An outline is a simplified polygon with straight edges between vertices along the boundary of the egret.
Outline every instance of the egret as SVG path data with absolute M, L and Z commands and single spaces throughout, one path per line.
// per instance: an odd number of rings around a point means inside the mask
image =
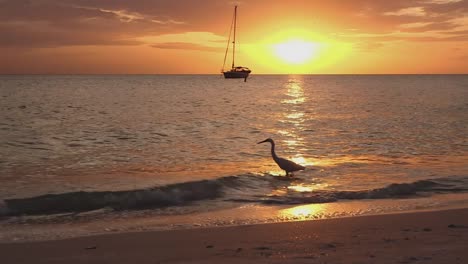
M 282 158 L 278 157 L 275 152 L 275 142 L 270 138 L 267 139 L 257 143 L 258 144 L 264 143 L 267 142 L 271 143 L 271 154 L 273 159 L 277 164 L 280 168 L 286 172 L 286 176 L 290 176 L 290 172 L 291 173 L 295 171 L 304 170 L 305 168 L 304 166 L 297 164 L 292 161 Z

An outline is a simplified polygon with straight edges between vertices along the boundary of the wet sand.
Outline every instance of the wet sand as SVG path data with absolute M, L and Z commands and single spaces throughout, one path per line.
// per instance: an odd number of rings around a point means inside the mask
M 321 263 L 465 263 L 468 258 L 468 209 L 455 209 L 453 210 L 353 217 L 323 220 L 269 224 L 215 228 L 131 233 L 102 235 L 53 241 L 0 244 L 1 263 L 166 263 L 170 262 L 181 263 Z

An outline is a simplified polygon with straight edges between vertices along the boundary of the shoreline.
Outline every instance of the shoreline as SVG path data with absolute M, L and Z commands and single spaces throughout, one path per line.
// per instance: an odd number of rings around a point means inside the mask
M 468 258 L 466 247 L 468 243 L 468 208 L 458 209 L 358 216 L 308 221 L 300 221 L 251 225 L 157 231 L 105 234 L 39 242 L 24 242 L 0 243 L 0 253 L 3 263 L 96 263 L 134 263 L 183 262 L 216 263 L 221 261 L 225 263 L 250 262 L 292 262 L 296 263 L 314 261 L 332 263 L 409 263 L 421 261 L 433 263 L 459 263 Z
M 172 208 L 172 213 L 167 214 L 166 209 L 160 210 L 153 210 L 112 212 L 112 210 L 102 209 L 80 213 L 73 213 L 31 216 L 23 216 L 0 219 L 0 243 L 42 242 L 92 236 L 136 232 L 147 232 L 227 227 L 303 221 L 310 221 L 379 215 L 412 213 L 434 211 L 443 211 L 453 209 L 468 209 L 468 192 L 459 194 L 444 194 L 423 198 L 402 198 L 396 201 L 391 199 L 377 200 L 351 200 L 334 203 L 311 204 L 280 206 L 260 205 L 240 206 L 233 204 L 216 210 L 186 207 L 185 206 Z
M 303 221 L 310 221 L 393 214 L 399 214 L 448 210 L 455 209 L 468 209 L 468 194 L 441 194 L 436 197 L 399 199 L 398 205 L 394 200 L 378 200 L 344 201 L 336 203 L 308 204 L 290 206 L 275 206 L 263 205 L 241 206 L 233 205 L 213 210 L 200 210 L 193 207 L 184 213 L 187 207 L 172 208 L 176 214 L 166 214 L 165 210 L 131 211 L 114 212 L 104 209 L 79 213 L 73 213 L 37 216 L 23 216 L 1 219 L 0 224 L 0 244 L 12 243 L 41 242 L 113 234 L 121 234 L 135 232 L 148 232 L 231 227 Z

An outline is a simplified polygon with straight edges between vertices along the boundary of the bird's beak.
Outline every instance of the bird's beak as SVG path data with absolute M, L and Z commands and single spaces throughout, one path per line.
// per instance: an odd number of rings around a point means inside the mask
M 256 143 L 259 144 L 267 142 L 267 140 L 263 140 L 263 141 Z

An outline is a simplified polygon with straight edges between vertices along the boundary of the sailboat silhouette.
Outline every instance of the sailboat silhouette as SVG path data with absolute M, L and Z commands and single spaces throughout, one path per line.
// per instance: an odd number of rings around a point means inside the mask
M 234 10 L 234 14 L 227 45 L 224 60 L 222 72 L 225 78 L 243 78 L 245 81 L 251 72 L 249 68 L 241 66 L 235 66 L 235 60 L 236 42 L 236 38 L 237 16 L 237 6 L 235 6 Z M 227 55 L 228 53 L 231 40 L 231 33 L 233 33 L 232 50 L 232 62 L 231 69 L 226 71 L 224 69 L 226 62 Z

